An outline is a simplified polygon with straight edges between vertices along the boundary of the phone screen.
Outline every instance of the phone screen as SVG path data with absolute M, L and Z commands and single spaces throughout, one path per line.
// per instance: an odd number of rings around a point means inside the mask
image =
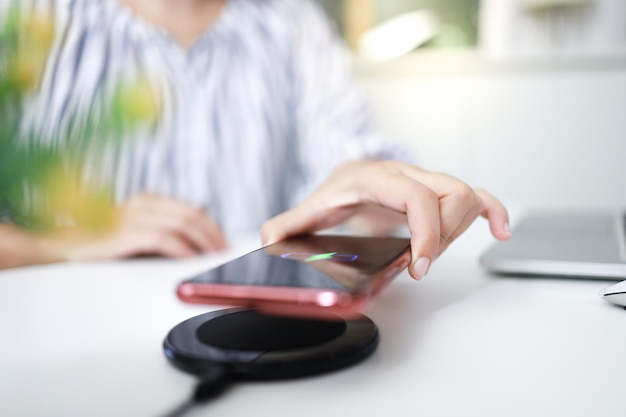
M 291 238 L 260 249 L 243 256 L 221 266 L 198 275 L 184 282 L 199 284 L 217 284 L 246 286 L 315 288 L 354 293 L 359 293 L 369 286 L 372 280 L 376 279 L 380 273 L 409 248 L 410 243 L 409 239 L 392 237 L 368 237 L 312 235 Z

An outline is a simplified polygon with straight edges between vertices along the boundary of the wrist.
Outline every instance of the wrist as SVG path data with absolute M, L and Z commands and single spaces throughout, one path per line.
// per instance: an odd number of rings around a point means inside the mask
M 49 244 L 43 236 L 32 231 L 26 230 L 10 224 L 0 224 L 0 269 L 18 267 L 62 261 L 61 254 L 55 249 L 54 245 Z

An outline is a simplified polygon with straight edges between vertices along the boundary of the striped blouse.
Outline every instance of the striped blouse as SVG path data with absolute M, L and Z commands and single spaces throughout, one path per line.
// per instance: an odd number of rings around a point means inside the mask
M 348 54 L 322 11 L 310 0 L 229 0 L 218 19 L 189 49 L 184 49 L 166 32 L 140 19 L 116 0 L 56 0 L 57 10 L 63 21 L 63 29 L 46 69 L 41 92 L 27 119 L 43 137 L 52 137 L 66 128 L 69 118 L 78 115 L 92 104 L 95 96 L 123 77 L 144 72 L 153 75 L 165 97 L 163 110 L 157 131 L 144 134 L 103 155 L 97 155 L 101 174 L 114 184 L 118 202 L 137 192 L 148 191 L 180 199 L 201 207 L 213 216 L 228 234 L 259 228 L 263 221 L 294 205 L 314 189 L 338 165 L 350 159 L 369 158 L 407 159 L 397 146 L 383 139 L 373 130 L 365 97 L 351 77 Z

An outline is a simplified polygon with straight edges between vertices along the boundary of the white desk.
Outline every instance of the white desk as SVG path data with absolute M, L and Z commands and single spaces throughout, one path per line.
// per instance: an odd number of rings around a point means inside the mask
M 188 416 L 325 416 L 511 416 L 624 417 L 626 409 L 622 384 L 626 373 L 626 312 L 601 300 L 596 293 L 610 282 L 490 277 L 477 264 L 478 255 L 491 241 L 485 222 L 480 220 L 434 264 L 429 275 L 419 283 L 402 274 L 365 313 L 378 324 L 383 339 L 371 358 L 353 367 L 334 373 L 301 380 L 239 384 L 213 403 L 193 410 Z M 188 261 L 146 260 L 90 264 L 70 264 L 20 269 L 0 273 L 0 416 L 74 417 L 99 416 L 159 416 L 188 398 L 196 380 L 172 367 L 162 353 L 161 341 L 175 324 L 212 308 L 182 304 L 173 291 L 180 279 L 257 246 L 256 239 L 240 241 L 235 252 Z

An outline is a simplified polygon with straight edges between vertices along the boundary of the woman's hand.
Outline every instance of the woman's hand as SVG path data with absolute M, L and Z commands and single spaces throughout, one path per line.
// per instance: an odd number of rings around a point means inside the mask
M 151 194 L 141 194 L 133 197 L 120 207 L 118 224 L 116 229 L 111 235 L 93 243 L 89 250 L 83 251 L 74 251 L 74 256 L 81 258 L 122 258 L 140 255 L 157 255 L 175 258 L 183 258 L 224 249 L 226 248 L 226 240 L 221 230 L 215 221 L 201 210 L 189 204 L 173 199 Z
M 142 255 L 154 255 L 175 258 L 183 258 L 224 249 L 228 246 L 225 237 L 218 224 L 202 210 L 191 205 L 177 200 L 152 194 L 139 194 L 131 198 L 118 209 L 117 223 L 113 231 L 105 235 L 87 236 L 83 233 L 78 233 L 74 236 L 63 234 L 49 241 L 50 246 L 60 251 L 60 257 L 66 260 L 87 260 L 125 258 Z
M 409 272 L 413 278 L 420 279 L 427 273 L 432 262 L 459 236 L 466 230 L 479 215 L 485 217 L 489 222 L 491 232 L 498 240 L 507 240 L 510 236 L 507 210 L 499 201 L 486 191 L 476 189 L 449 175 L 429 172 L 421 168 L 397 161 L 356 161 L 342 165 L 308 198 L 298 206 L 267 221 L 262 230 L 262 238 L 265 243 L 272 243 L 293 235 L 320 230 L 339 225 L 368 205 L 380 206 L 404 214 L 411 234 L 411 262 Z
M 98 260 L 124 258 L 142 255 L 155 255 L 176 258 L 183 258 L 202 253 L 225 249 L 227 245 L 224 235 L 215 221 L 201 210 L 188 204 L 172 199 L 150 194 L 141 194 L 131 198 L 118 209 L 117 221 L 114 229 L 104 234 L 94 234 L 79 227 L 58 229 L 45 234 L 38 233 L 7 224 L 0 224 L 0 269 L 64 261 Z

